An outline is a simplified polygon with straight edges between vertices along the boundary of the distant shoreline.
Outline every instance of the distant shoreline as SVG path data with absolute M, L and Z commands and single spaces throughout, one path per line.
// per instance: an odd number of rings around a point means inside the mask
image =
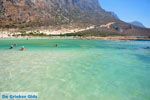
M 84 39 L 98 40 L 150 40 L 150 37 L 138 36 L 110 36 L 102 37 L 92 36 L 90 37 L 84 37 Z
M 91 31 L 87 31 L 96 27 L 94 26 L 88 26 L 90 27 L 83 28 L 79 28 L 69 29 L 65 28 L 55 29 L 50 28 L 49 30 L 44 29 L 34 30 L 26 30 L 10 29 L 0 29 L 0 39 L 45 39 L 74 39 L 91 40 L 150 40 L 150 35 L 145 35 L 141 36 L 139 35 L 131 36 L 124 33 L 118 34 L 119 33 L 107 32 Z
M 0 39 L 74 39 L 89 40 L 120 40 L 124 41 L 129 40 L 150 40 L 150 37 L 142 36 L 108 36 L 104 37 L 100 36 L 5 36 L 5 37 L 1 35 L 0 34 Z

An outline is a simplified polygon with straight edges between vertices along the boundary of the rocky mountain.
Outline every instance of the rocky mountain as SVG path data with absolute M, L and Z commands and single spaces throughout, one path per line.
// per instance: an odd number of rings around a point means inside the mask
M 93 23 L 97 23 L 102 21 L 101 19 L 108 17 L 107 19 L 113 20 L 113 17 L 108 14 L 110 13 L 105 13 L 105 12 L 99 5 L 98 0 L 0 0 L 0 20 L 1 26 L 11 27 L 25 26 L 38 25 L 40 26 L 45 25 L 57 25 L 64 24 L 72 22 L 81 22 Z
M 0 0 L 0 27 L 3 28 L 20 28 L 20 29 L 28 27 L 32 27 L 51 26 L 60 26 L 64 25 L 67 27 L 73 26 L 86 28 L 89 26 L 94 26 L 100 30 L 105 30 L 111 32 L 115 32 L 121 34 L 130 34 L 134 35 L 135 32 L 137 33 L 135 35 L 149 35 L 149 29 L 141 28 L 135 26 L 124 22 L 118 19 L 114 13 L 105 11 L 106 10 L 102 9 L 100 5 L 98 0 Z
M 129 23 L 138 27 L 146 28 L 141 22 L 137 21 L 132 21 L 134 22 Z

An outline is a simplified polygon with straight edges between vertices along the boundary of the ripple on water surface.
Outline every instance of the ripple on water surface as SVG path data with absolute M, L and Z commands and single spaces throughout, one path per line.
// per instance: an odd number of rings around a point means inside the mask
M 150 61 L 150 50 L 144 48 L 150 46 L 150 41 L 107 41 L 85 40 L 51 40 L 45 39 L 35 40 L 20 40 L 0 40 L 0 91 L 15 91 L 28 92 L 32 91 L 39 92 L 40 100 L 78 100 L 150 100 L 150 77 L 149 79 L 150 71 L 150 63 L 147 61 Z M 17 47 L 12 50 L 9 50 L 9 44 L 17 43 Z M 23 52 L 19 51 L 20 46 L 25 46 L 28 50 Z M 57 43 L 58 47 L 55 46 Z

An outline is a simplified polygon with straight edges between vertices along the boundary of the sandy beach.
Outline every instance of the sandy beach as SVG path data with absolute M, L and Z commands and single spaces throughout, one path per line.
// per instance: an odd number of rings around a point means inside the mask
M 104 37 L 100 36 L 65 36 L 65 34 L 66 34 L 70 33 L 69 34 L 83 31 L 94 28 L 94 26 L 89 26 L 91 27 L 88 27 L 84 29 L 78 29 L 80 28 L 74 29 L 70 29 L 69 31 L 69 29 L 53 30 L 46 30 L 30 31 L 25 31 L 24 33 L 14 30 L 7 30 L 9 31 L 4 30 L 2 31 L 1 29 L 0 34 L 0 39 L 14 38 L 23 39 L 21 38 L 28 39 L 26 38 L 31 39 L 43 38 L 56 39 L 80 39 L 95 40 L 150 40 L 150 37 L 146 36 L 108 36 Z

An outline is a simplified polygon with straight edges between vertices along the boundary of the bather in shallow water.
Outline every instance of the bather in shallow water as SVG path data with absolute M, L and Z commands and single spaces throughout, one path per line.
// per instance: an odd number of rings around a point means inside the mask
M 25 51 L 26 49 L 23 45 L 20 50 L 21 51 Z
M 13 49 L 14 47 L 12 44 L 9 49 Z

